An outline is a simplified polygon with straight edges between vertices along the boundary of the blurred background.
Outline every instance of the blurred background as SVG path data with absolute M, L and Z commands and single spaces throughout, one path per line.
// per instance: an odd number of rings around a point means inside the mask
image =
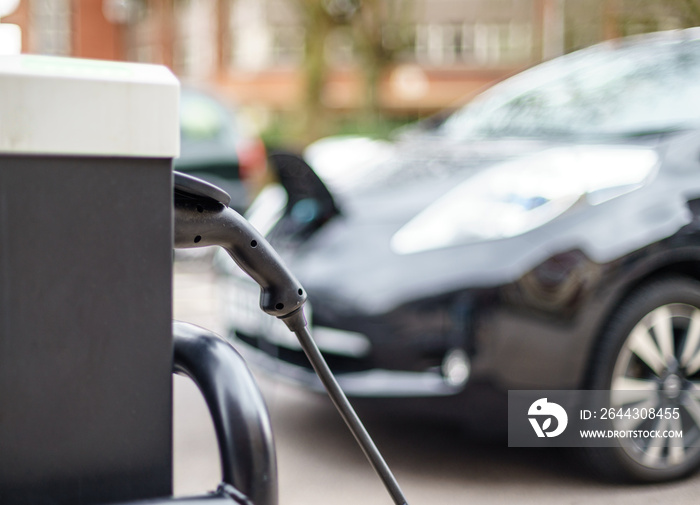
M 620 36 L 700 24 L 700 6 L 693 0 L 89 0 L 4 0 L 17 6 L 1 20 L 5 28 L 13 24 L 21 30 L 21 51 L 27 53 L 165 64 L 187 84 L 209 89 L 238 110 L 254 133 L 260 135 L 268 147 L 301 147 L 322 136 L 353 132 L 382 136 L 400 124 L 428 116 L 462 102 L 490 84 L 540 62 L 599 41 Z M 2 38 L 0 53 L 17 49 L 15 45 Z
M 400 126 L 454 110 L 486 87 L 541 62 L 604 40 L 635 34 L 700 25 L 699 0 L 20 0 L 4 0 L 0 5 L 0 54 L 21 53 L 164 64 L 182 80 L 181 128 L 183 153 L 176 167 L 203 171 L 241 202 L 247 201 L 240 193 L 258 189 L 267 179 L 266 153 L 279 149 L 298 151 L 322 137 L 349 133 L 383 138 Z M 460 427 L 419 419 L 398 423 L 367 410 L 362 413 L 406 491 L 418 503 L 460 503 L 464 498 L 503 503 L 580 503 L 603 499 L 620 503 L 689 503 L 697 500 L 698 478 L 674 484 L 634 487 L 593 482 L 563 452 L 507 449 L 502 440 L 488 441 L 466 436 Z M 325 397 L 294 388 L 261 376 L 260 381 L 271 411 L 278 444 L 282 503 L 387 503 L 383 490 Z M 182 495 L 214 488 L 218 480 L 218 458 L 209 419 L 195 386 L 185 380 L 175 379 L 175 491 Z M 227 334 L 216 281 L 207 262 L 176 262 L 174 316 Z M 237 177 L 253 183 L 240 188 L 232 185 L 231 169 Z

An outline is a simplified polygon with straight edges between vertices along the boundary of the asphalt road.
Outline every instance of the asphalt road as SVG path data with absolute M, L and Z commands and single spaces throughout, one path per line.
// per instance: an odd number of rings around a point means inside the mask
M 414 419 L 393 418 L 370 412 L 366 414 L 365 423 L 398 479 L 410 504 L 439 505 L 482 503 L 497 504 L 581 504 L 600 503 L 623 504 L 696 504 L 700 495 L 700 476 L 671 484 L 640 486 L 620 486 L 601 483 L 584 474 L 568 452 L 548 450 L 509 449 L 501 441 L 482 441 L 451 426 Z M 280 485 L 280 505 L 391 505 L 391 501 L 328 399 L 258 375 L 260 384 L 270 411 L 277 444 Z M 174 441 L 175 447 L 174 479 L 176 495 L 187 495 L 214 489 L 219 481 L 219 465 L 212 425 L 196 387 L 188 380 L 175 377 Z M 221 332 L 215 282 L 207 271 L 178 268 L 175 277 L 174 313 L 176 317 Z

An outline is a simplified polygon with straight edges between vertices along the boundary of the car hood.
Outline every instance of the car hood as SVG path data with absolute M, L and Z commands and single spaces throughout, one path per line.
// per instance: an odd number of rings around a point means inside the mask
M 337 137 L 323 140 L 313 144 L 306 149 L 304 157 L 335 198 L 344 215 L 351 215 L 355 219 L 405 220 L 412 213 L 420 210 L 459 181 L 464 180 L 499 163 L 544 150 L 557 144 L 549 142 L 512 140 L 459 143 L 431 135 L 421 135 L 390 142 L 360 137 Z
M 562 173 L 587 174 L 596 173 L 604 179 L 606 172 L 617 173 L 600 164 L 612 155 L 630 156 L 632 160 L 651 156 L 658 161 L 657 138 L 621 143 L 571 143 L 536 141 L 510 141 L 474 142 L 467 145 L 455 145 L 438 138 L 408 138 L 392 144 L 371 145 L 376 157 L 367 159 L 365 165 L 355 165 L 362 174 L 343 174 L 344 156 L 337 156 L 332 166 L 315 166 L 335 209 L 334 215 L 307 233 L 287 233 L 291 228 L 278 225 L 268 237 L 309 291 L 322 295 L 326 301 L 342 298 L 344 307 L 353 306 L 362 311 L 378 313 L 411 299 L 419 291 L 426 297 L 432 289 L 437 295 L 467 285 L 487 287 L 512 281 L 557 252 L 579 248 L 595 261 L 605 261 L 672 233 L 687 222 L 687 209 L 681 200 L 651 198 L 643 192 L 631 192 L 626 198 L 613 198 L 610 206 L 584 202 L 551 223 L 506 240 L 477 241 L 463 246 L 438 248 L 417 254 L 399 254 L 390 243 L 398 231 L 437 200 L 460 186 L 501 171 L 520 178 L 516 183 L 538 187 L 538 180 L 530 181 L 520 169 L 533 171 L 544 183 L 556 177 L 583 189 L 595 188 L 587 178 L 561 179 Z M 609 218 L 611 212 L 620 212 L 624 204 L 641 210 L 639 214 L 630 216 L 622 229 Z M 614 167 L 635 165 L 613 156 Z M 294 219 L 289 207 L 280 223 Z M 308 161 L 317 163 L 318 157 L 311 155 Z M 352 160 L 358 164 L 359 149 Z M 367 290 L 370 275 L 372 290 Z
M 564 184 L 568 178 L 571 185 L 584 185 L 583 192 L 595 185 L 595 181 L 584 180 L 587 175 L 601 177 L 601 173 L 591 175 L 591 163 L 598 165 L 607 158 L 626 158 L 631 161 L 654 150 L 655 140 L 624 142 L 563 142 L 539 140 L 499 140 L 459 142 L 432 135 L 415 135 L 392 143 L 359 137 L 339 137 L 312 144 L 304 153 L 305 158 L 329 191 L 343 215 L 355 221 L 390 222 L 400 226 L 459 184 L 490 171 L 503 171 L 505 180 L 530 172 L 531 179 L 540 178 L 541 183 L 556 176 Z

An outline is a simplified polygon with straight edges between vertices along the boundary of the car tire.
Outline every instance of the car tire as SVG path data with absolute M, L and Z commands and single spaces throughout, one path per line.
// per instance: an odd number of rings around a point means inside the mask
M 605 330 L 592 362 L 589 389 L 598 390 L 640 390 L 639 396 L 622 404 L 610 393 L 610 406 L 626 408 L 632 405 L 660 408 L 678 408 L 679 419 L 656 418 L 643 420 L 635 427 L 636 420 L 616 420 L 620 428 L 649 429 L 683 429 L 683 439 L 653 438 L 638 440 L 618 438 L 614 447 L 584 448 L 582 454 L 586 462 L 600 477 L 619 482 L 663 482 L 685 477 L 700 467 L 700 282 L 686 277 L 667 277 L 649 283 L 635 290 L 616 310 Z

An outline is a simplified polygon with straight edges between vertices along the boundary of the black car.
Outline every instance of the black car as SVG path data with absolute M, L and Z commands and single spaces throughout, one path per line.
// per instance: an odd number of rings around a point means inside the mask
M 273 156 L 283 186 L 269 187 L 252 206 L 248 217 L 283 255 L 308 292 L 314 335 L 348 395 L 358 397 L 427 399 L 436 412 L 440 404 L 467 416 L 503 417 L 507 390 L 641 390 L 648 407 L 672 406 L 680 411 L 679 419 L 656 421 L 685 431 L 682 443 L 649 439 L 585 452 L 604 473 L 619 478 L 657 482 L 687 475 L 700 465 L 700 29 L 689 29 L 608 42 L 547 62 L 494 86 L 437 125 L 410 127 L 389 143 L 360 139 L 325 140 L 306 151 L 309 166 L 290 155 Z M 231 336 L 252 360 L 273 373 L 313 388 L 319 387 L 292 334 L 257 309 L 257 290 L 233 270 L 226 279 Z

